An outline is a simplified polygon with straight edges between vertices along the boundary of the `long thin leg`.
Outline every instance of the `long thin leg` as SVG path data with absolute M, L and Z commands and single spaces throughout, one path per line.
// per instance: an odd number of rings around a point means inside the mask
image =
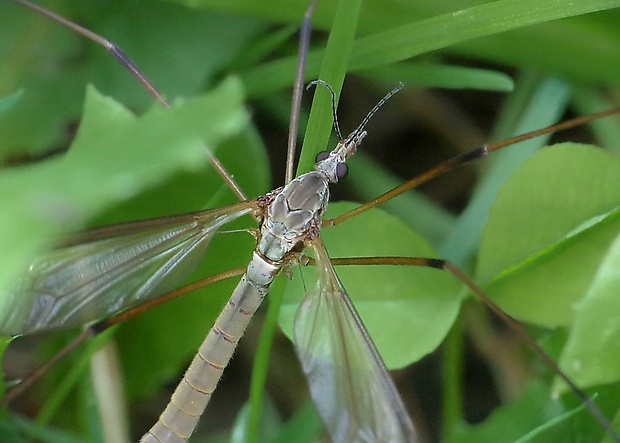
M 482 146 L 441 163 L 422 174 L 383 194 L 371 201 L 361 205 L 354 209 L 331 220 L 324 220 L 323 227 L 335 226 L 341 223 L 402 194 L 410 190 L 418 187 L 450 171 L 474 161 L 487 156 L 492 152 L 499 150 L 523 141 L 532 139 L 540 136 L 565 130 L 586 124 L 602 118 L 620 113 L 620 106 L 587 116 L 579 117 L 554 125 L 494 143 Z
M 319 0 L 313 0 L 310 4 L 305 13 L 300 30 L 298 57 L 298 61 L 292 100 L 287 149 L 285 184 L 293 180 L 296 148 L 296 142 L 298 133 L 299 119 L 301 108 L 301 100 L 303 92 L 303 86 L 308 49 L 311 36 L 312 24 L 312 17 Z
M 187 285 L 165 294 L 158 298 L 154 299 L 123 312 L 117 315 L 94 324 L 83 330 L 80 334 L 64 347 L 49 360 L 22 379 L 19 384 L 10 390 L 0 401 L 0 407 L 6 406 L 17 398 L 35 382 L 65 357 L 87 340 L 105 331 L 115 325 L 123 323 L 138 316 L 143 313 L 151 309 L 180 297 L 188 293 L 210 285 L 233 277 L 242 275 L 246 269 L 233 269 L 228 271 L 217 274 Z
M 610 422 L 591 399 L 562 371 L 556 363 L 524 330 L 517 321 L 500 308 L 493 300 L 488 297 L 480 287 L 457 267 L 445 260 L 429 258 L 409 257 L 357 257 L 353 258 L 332 258 L 331 263 L 336 266 L 355 265 L 369 266 L 381 265 L 426 267 L 438 269 L 449 272 L 462 282 L 483 302 L 525 343 L 539 356 L 546 365 L 562 379 L 584 404 L 589 412 L 615 442 L 620 442 L 620 437 L 616 432 Z M 314 265 L 314 260 L 307 257 L 303 264 Z
M 118 46 L 101 36 L 43 8 L 31 3 L 26 0 L 10 0 L 29 9 L 58 23 L 76 33 L 102 46 L 125 69 L 134 77 L 143 88 L 163 106 L 167 108 L 170 106 L 165 97 L 139 68 Z M 207 150 L 208 158 L 213 167 L 226 184 L 240 201 L 245 201 L 247 198 L 239 186 L 234 180 L 232 176 L 215 156 Z

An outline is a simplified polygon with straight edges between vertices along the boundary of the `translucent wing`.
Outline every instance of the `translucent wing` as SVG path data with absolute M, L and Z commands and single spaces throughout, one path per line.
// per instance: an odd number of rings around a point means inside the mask
M 84 325 L 114 314 L 163 294 L 175 288 L 193 271 L 202 257 L 210 241 L 221 226 L 253 210 L 253 203 L 246 202 L 224 208 L 150 220 L 126 223 L 88 231 L 75 237 L 71 242 L 36 259 L 19 282 L 16 290 L 12 292 L 13 299 L 7 312 L 0 312 L 0 334 L 15 335 L 59 328 L 66 328 Z
M 294 331 L 296 349 L 309 383 L 312 398 L 325 424 L 333 443 L 419 442 L 418 438 L 397 391 L 369 335 L 336 274 L 323 245 L 320 240 L 313 243 L 316 256 L 318 279 L 316 286 L 306 295 L 296 314 Z

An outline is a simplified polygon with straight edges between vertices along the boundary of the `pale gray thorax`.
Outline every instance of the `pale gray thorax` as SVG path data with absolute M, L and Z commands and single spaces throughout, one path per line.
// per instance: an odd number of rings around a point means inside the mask
M 267 214 L 261 228 L 261 238 L 256 249 L 267 258 L 274 261 L 280 261 L 299 243 L 304 241 L 313 225 L 319 224 L 328 201 L 329 197 L 328 181 L 324 175 L 315 171 L 303 175 L 293 180 L 279 192 L 275 196 L 267 210 Z
M 314 227 L 319 228 L 329 199 L 329 183 L 335 183 L 342 178 L 340 166 L 345 164 L 347 158 L 354 153 L 367 133 L 358 129 L 338 144 L 336 148 L 315 164 L 315 171 L 304 174 L 293 180 L 282 189 L 272 192 L 268 197 L 273 196 L 261 229 L 261 237 L 256 249 L 267 258 L 276 261 L 282 260 L 299 243 L 307 239 L 310 231 Z

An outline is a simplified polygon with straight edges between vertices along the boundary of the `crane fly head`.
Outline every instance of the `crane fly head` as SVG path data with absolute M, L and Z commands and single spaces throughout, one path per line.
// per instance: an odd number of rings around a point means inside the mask
M 345 139 L 340 141 L 334 150 L 330 152 L 325 151 L 321 152 L 317 155 L 315 169 L 326 177 L 329 182 L 335 183 L 347 176 L 348 170 L 346 163 L 347 158 L 355 153 L 358 147 L 361 143 L 367 132 L 358 128 Z

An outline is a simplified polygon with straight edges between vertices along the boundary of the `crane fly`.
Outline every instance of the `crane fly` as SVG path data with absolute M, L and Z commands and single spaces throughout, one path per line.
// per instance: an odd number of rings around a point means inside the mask
M 80 216 L 79 211 L 72 211 L 73 208 L 69 207 L 64 207 L 60 205 L 52 206 L 48 208 L 50 216 L 52 220 L 65 221 L 76 223 L 78 224 Z M 505 291 L 507 285 L 505 281 L 500 281 L 499 283 L 495 282 L 493 283 L 501 287 L 497 291 L 501 292 L 500 289 L 504 289 Z M 575 232 L 570 236 L 573 241 L 579 240 L 579 235 L 576 235 L 582 232 L 581 230 Z M 563 324 L 567 320 L 559 318 L 559 320 L 554 318 L 553 321 L 557 322 L 553 325 L 559 324 Z M 192 157 L 191 159 L 187 159 L 185 164 L 187 168 L 192 161 L 196 161 L 196 157 Z M 613 171 L 609 171 L 605 178 L 613 179 Z M 610 208 L 607 212 L 609 212 L 610 216 L 613 216 L 613 212 Z M 520 317 L 528 318 L 527 314 L 520 314 Z M 124 177 L 118 177 L 117 175 L 117 180 L 121 180 Z M 100 147 L 101 150 L 105 151 L 105 147 Z M 157 122 L 152 124 L 155 126 L 158 126 Z M 113 192 L 116 187 L 111 186 Z M 544 324 L 545 320 L 539 321 L 539 322 Z M 353 291 L 349 288 L 349 292 L 353 293 Z M 412 343 L 407 347 L 412 347 L 413 345 Z M 139 152 L 139 147 L 135 150 Z M 502 284 L 505 287 L 501 288 Z M 517 275 L 517 277 L 522 277 L 519 275 Z M 394 315 L 398 313 L 393 312 Z M 186 141 L 186 144 L 190 143 Z M 607 163 L 611 163 L 608 160 Z M 127 184 L 125 181 L 123 184 Z M 598 214 L 601 214 L 600 210 Z M 573 228 L 577 228 L 574 225 Z M 331 255 L 334 255 L 333 251 Z M 347 288 L 349 285 L 347 282 Z M 375 335 L 373 332 L 373 338 Z M 99 166 L 104 166 L 103 164 Z M 53 202 L 55 201 L 51 200 L 53 204 Z M 387 325 L 388 327 L 392 325 Z M 516 274 L 519 274 L 517 271 Z M 114 183 L 113 181 L 110 183 Z M 78 221 L 74 221 L 77 219 Z M 605 163 L 605 161 L 602 162 Z M 188 156 L 189 158 L 189 153 Z M 136 192 L 138 191 L 133 191 Z M 408 254 L 411 255 L 413 254 Z M 394 318 L 396 317 L 391 317 Z M 392 332 L 394 331 L 389 331 Z

